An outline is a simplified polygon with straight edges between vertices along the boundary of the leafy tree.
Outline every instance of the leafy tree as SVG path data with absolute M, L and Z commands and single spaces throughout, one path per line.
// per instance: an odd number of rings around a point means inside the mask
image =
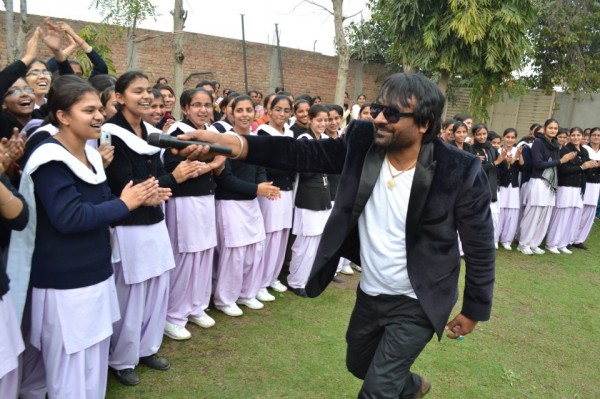
M 485 114 L 485 110 L 497 96 L 496 92 L 513 80 L 512 71 L 520 70 L 525 61 L 525 55 L 531 49 L 527 34 L 536 14 L 532 0 L 507 0 L 503 1 L 489 0 L 372 0 L 373 19 L 380 21 L 385 28 L 385 36 L 393 41 L 389 51 L 390 58 L 403 65 L 406 70 L 420 70 L 439 75 L 439 86 L 444 93 L 452 76 L 470 77 L 479 79 L 480 84 L 471 90 L 484 90 L 475 96 L 480 100 L 475 104 L 477 113 Z
M 127 70 L 135 69 L 137 61 L 136 30 L 139 23 L 148 18 L 152 18 L 156 17 L 155 7 L 150 0 L 92 0 L 91 6 L 100 12 L 104 18 L 103 22 L 117 25 L 125 27 L 126 31 L 127 45 Z
M 533 73 L 529 80 L 533 86 L 550 92 L 557 86 L 567 91 L 575 92 L 580 91 L 594 92 L 600 90 L 600 2 L 595 0 L 537 0 L 538 14 L 537 22 L 532 30 L 532 41 L 534 45 L 534 51 L 532 57 L 532 65 Z
M 345 28 L 345 32 L 348 43 L 348 47 L 351 58 L 357 60 L 367 63 L 372 62 L 386 65 L 396 70 L 401 69 L 401 66 L 395 62 L 389 55 L 389 49 L 393 42 L 385 35 L 386 28 L 379 19 L 362 20 L 360 23 L 352 22 Z

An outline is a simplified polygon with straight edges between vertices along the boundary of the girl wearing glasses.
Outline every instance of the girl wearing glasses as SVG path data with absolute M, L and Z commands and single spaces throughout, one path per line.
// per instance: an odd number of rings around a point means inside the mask
M 292 226 L 293 206 L 293 188 L 295 181 L 296 173 L 270 168 L 266 168 L 267 180 L 272 181 L 274 186 L 280 187 L 281 198 L 276 202 L 264 197 L 258 198 L 264 222 L 266 236 L 264 248 L 261 284 L 257 299 L 261 301 L 272 301 L 276 298 L 268 292 L 266 288 L 270 287 L 277 292 L 285 292 L 288 288 L 280 282 L 278 278 L 284 262 L 285 254 L 290 231 Z M 292 112 L 292 101 L 286 95 L 277 95 L 273 99 L 268 109 L 269 123 L 258 127 L 257 134 L 278 137 L 293 137 L 293 131 L 287 127 L 286 123 Z
M 175 268 L 170 270 L 170 285 L 166 324 L 164 334 L 175 340 L 189 339 L 192 335 L 185 327 L 188 321 L 203 328 L 212 327 L 216 322 L 204 311 L 208 308 L 212 289 L 213 263 L 217 242 L 215 199 L 215 174 L 221 173 L 225 161 L 224 157 L 216 157 L 211 163 L 201 163 L 197 177 L 190 179 L 184 183 L 173 188 L 173 196 L 165 205 L 165 217 L 175 259 Z M 186 116 L 183 120 L 172 125 L 168 133 L 175 137 L 183 133 L 199 129 L 207 129 L 212 113 L 212 98 L 209 92 L 201 87 L 184 91 L 180 97 L 181 109 Z M 188 162 L 182 157 L 173 154 L 168 149 L 163 155 L 166 172 L 172 172 L 182 163 Z M 198 234 L 198 228 L 202 228 L 202 234 Z

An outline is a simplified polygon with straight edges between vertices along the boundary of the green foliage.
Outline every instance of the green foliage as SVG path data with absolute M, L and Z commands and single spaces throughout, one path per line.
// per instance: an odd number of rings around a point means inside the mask
M 86 25 L 78 32 L 79 36 L 85 40 L 104 60 L 111 75 L 117 75 L 113 59 L 112 59 L 109 45 L 111 41 L 122 36 L 122 29 L 113 26 L 103 25 Z M 84 76 L 89 76 L 93 67 L 85 52 L 79 49 L 75 56 L 76 60 L 81 64 Z
M 471 113 L 484 115 L 486 108 L 502 95 L 502 90 L 516 84 L 511 72 L 522 69 L 531 48 L 527 34 L 536 14 L 532 0 L 509 0 L 505 1 L 483 0 L 372 0 L 373 19 L 377 21 L 385 28 L 384 36 L 390 39 L 392 44 L 387 52 L 391 59 L 409 68 L 434 74 L 456 76 L 476 80 L 478 84 L 473 89 L 473 95 L 477 101 L 473 101 Z
M 373 62 L 393 66 L 398 69 L 399 65 L 390 58 L 388 50 L 393 43 L 385 34 L 387 28 L 383 25 L 384 21 L 376 19 L 370 19 L 365 21 L 364 20 L 359 23 L 352 22 L 345 27 L 345 33 L 351 58 L 364 62 Z
M 140 22 L 150 17 L 155 18 L 156 14 L 155 7 L 150 0 L 92 0 L 90 7 L 96 9 L 104 18 L 103 22 L 126 27 L 134 27 Z
M 600 90 L 600 22 L 600 2 L 596 0 L 537 0 L 538 13 L 537 24 L 532 28 L 531 37 L 535 50 L 532 56 L 533 74 L 530 78 L 531 86 L 550 92 L 557 86 L 567 91 L 573 92 L 582 91 L 592 92 Z

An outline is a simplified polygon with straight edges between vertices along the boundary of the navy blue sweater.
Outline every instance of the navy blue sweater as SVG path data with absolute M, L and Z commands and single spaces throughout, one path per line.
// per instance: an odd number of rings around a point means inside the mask
M 33 287 L 42 288 L 69 289 L 90 286 L 105 280 L 112 274 L 109 225 L 129 215 L 129 211 L 124 202 L 113 196 L 106 182 L 96 185 L 87 183 L 79 179 L 63 162 L 53 161 L 41 166 L 32 174 L 35 190 L 37 221 L 35 245 L 32 261 L 31 283 Z
M 11 191 L 14 196 L 22 201 L 24 205 L 19 215 L 18 215 L 13 219 L 8 219 L 0 218 L 0 248 L 2 252 L 6 251 L 9 243 L 10 233 L 11 230 L 23 230 L 27 225 L 29 218 L 28 206 L 22 196 L 12 185 L 7 175 L 3 174 L 0 177 L 0 181 Z M 9 280 L 6 271 L 6 266 L 4 263 L 4 257 L 0 257 L 0 301 L 9 288 Z

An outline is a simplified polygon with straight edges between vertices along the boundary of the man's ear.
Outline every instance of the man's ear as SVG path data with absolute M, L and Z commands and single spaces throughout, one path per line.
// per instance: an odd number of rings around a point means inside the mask
M 419 133 L 421 134 L 425 134 L 427 132 L 429 125 L 429 121 L 426 121 L 424 124 L 419 126 Z

